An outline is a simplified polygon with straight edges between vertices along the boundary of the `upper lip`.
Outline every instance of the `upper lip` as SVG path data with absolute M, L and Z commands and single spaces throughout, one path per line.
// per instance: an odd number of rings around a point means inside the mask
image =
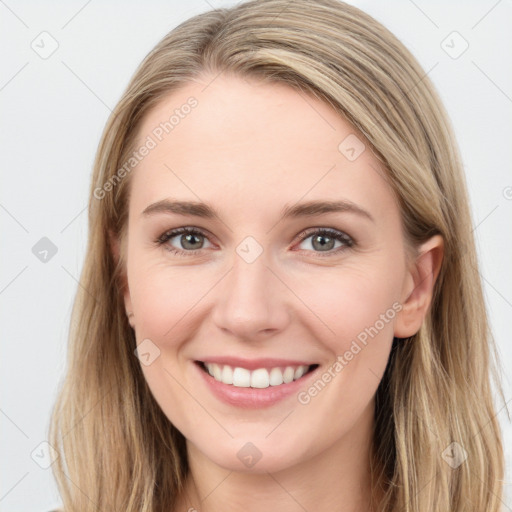
M 232 367 L 239 367 L 251 370 L 255 370 L 261 368 L 268 368 L 294 366 L 310 366 L 317 363 L 313 363 L 305 361 L 274 358 L 245 359 L 231 356 L 217 356 L 215 357 L 207 357 L 198 361 L 205 363 L 215 363 L 221 365 L 228 365 Z

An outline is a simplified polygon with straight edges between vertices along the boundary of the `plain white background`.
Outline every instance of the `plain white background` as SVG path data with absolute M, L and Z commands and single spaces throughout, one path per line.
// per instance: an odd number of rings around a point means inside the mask
M 195 1 L 106 2 L 90 1 L 47 2 L 0 0 L 0 44 L 4 48 L 0 76 L 2 186 L 0 190 L 0 217 L 2 236 L 0 275 L 0 307 L 2 334 L 0 425 L 1 441 L 0 510 L 13 512 L 46 511 L 61 503 L 50 471 L 35 463 L 46 439 L 49 416 L 64 369 L 69 318 L 84 255 L 87 235 L 87 194 L 94 155 L 105 122 L 138 64 L 158 41 L 181 21 L 213 7 L 231 6 L 237 2 Z M 452 120 L 465 166 L 486 299 L 504 371 L 505 400 L 512 400 L 512 348 L 509 325 L 512 314 L 512 169 L 512 55 L 512 5 L 508 1 L 484 0 L 465 2 L 395 0 L 391 1 L 350 1 L 383 23 L 412 51 L 438 90 Z M 507 483 L 512 479 L 512 430 L 503 401 L 498 401 L 498 416 L 503 429 L 507 461 Z M 44 263 L 33 252 L 34 245 L 44 236 L 51 240 L 57 252 Z M 504 510 L 512 510 L 510 485 Z M 43 55 L 59 45 L 50 56 Z

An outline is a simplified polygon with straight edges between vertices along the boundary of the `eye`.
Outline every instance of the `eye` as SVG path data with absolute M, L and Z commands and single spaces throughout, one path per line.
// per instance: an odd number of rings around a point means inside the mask
M 298 236 L 303 244 L 308 238 L 312 240 L 306 244 L 315 251 L 313 252 L 325 253 L 327 254 L 318 254 L 322 257 L 327 256 L 331 256 L 347 249 L 355 245 L 354 240 L 349 235 L 337 230 L 329 228 L 315 228 L 304 231 Z M 336 242 L 340 242 L 341 246 L 339 246 L 335 249 Z
M 170 252 L 179 256 L 193 255 L 205 247 L 203 247 L 204 240 L 207 240 L 207 235 L 197 228 L 189 227 L 182 227 L 163 233 L 155 242 L 159 245 L 166 245 L 166 249 L 170 251 Z M 178 238 L 178 244 L 180 244 L 183 249 L 176 247 L 170 243 L 174 238 Z
M 308 238 L 312 240 L 308 243 L 309 247 L 301 250 L 312 250 L 317 253 L 326 253 L 324 254 L 317 254 L 322 257 L 331 256 L 347 249 L 355 245 L 355 241 L 348 235 L 340 231 L 330 228 L 310 228 L 299 235 L 300 243 L 304 244 Z M 165 232 L 154 241 L 159 246 L 165 245 L 166 250 L 178 256 L 195 255 L 204 248 L 204 241 L 208 239 L 207 235 L 200 229 L 192 227 L 182 227 Z M 177 243 L 182 247 L 177 247 L 171 243 L 177 237 Z M 342 246 L 335 247 L 337 241 Z

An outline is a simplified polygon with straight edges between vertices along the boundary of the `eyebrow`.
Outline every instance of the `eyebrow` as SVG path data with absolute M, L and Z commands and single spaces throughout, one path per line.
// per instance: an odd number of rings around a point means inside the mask
M 366 218 L 375 223 L 374 217 L 366 210 L 352 202 L 347 200 L 329 201 L 322 201 L 316 200 L 293 205 L 285 205 L 281 211 L 281 220 L 290 218 L 311 217 L 329 213 L 335 213 L 348 212 L 356 214 Z M 189 201 L 178 201 L 165 199 L 150 205 L 144 209 L 141 216 L 148 216 L 160 213 L 184 215 L 210 219 L 215 218 L 220 218 L 219 212 L 212 206 L 206 203 Z

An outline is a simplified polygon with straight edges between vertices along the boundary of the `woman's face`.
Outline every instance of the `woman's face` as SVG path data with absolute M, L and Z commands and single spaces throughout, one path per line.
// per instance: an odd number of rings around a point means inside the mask
M 402 321 L 402 305 L 415 286 L 407 267 L 399 210 L 382 168 L 359 133 L 325 103 L 280 84 L 264 84 L 222 74 L 189 84 L 168 96 L 147 115 L 138 134 L 139 145 L 149 148 L 132 174 L 127 245 L 127 290 L 124 301 L 136 334 L 142 370 L 154 396 L 166 416 L 187 438 L 189 448 L 217 465 L 233 470 L 274 471 L 305 461 L 329 449 L 336 450 L 367 439 L 373 423 L 374 395 L 385 369 L 394 335 L 401 337 L 414 334 L 419 326 Z M 209 369 L 225 382 L 220 383 L 199 366 L 198 361 L 219 364 Z M 302 372 L 297 367 L 317 365 L 315 370 L 289 382 Z M 169 233 L 184 227 L 195 229 L 196 233 Z M 338 207 L 312 206 L 316 202 Z

